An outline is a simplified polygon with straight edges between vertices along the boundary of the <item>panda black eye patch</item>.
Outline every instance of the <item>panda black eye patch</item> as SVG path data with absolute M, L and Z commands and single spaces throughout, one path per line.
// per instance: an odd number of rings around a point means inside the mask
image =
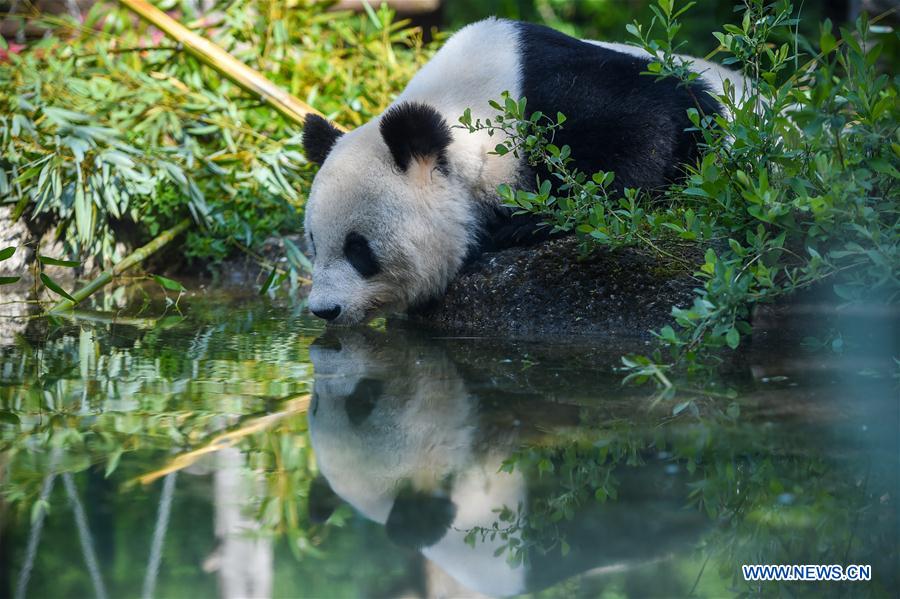
M 362 277 L 369 278 L 381 272 L 381 267 L 369 244 L 367 239 L 363 236 L 355 232 L 349 232 L 346 237 L 343 248 L 344 255 L 347 260 Z

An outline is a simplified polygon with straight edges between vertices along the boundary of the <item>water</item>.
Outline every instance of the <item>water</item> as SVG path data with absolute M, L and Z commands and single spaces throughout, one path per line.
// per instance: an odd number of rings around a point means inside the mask
M 842 355 L 792 346 L 755 348 L 726 370 L 711 396 L 684 395 L 655 403 L 653 388 L 622 387 L 619 357 L 627 351 L 647 351 L 642 342 L 519 341 L 441 336 L 401 326 L 330 332 L 288 303 L 210 292 L 181 302 L 182 316 L 154 301 L 111 322 L 108 312 L 54 325 L 38 318 L 14 334 L 8 322 L 0 359 L 0 597 L 248 597 L 443 597 L 535 593 L 545 597 L 716 597 L 736 594 L 896 596 L 900 584 L 898 498 L 900 461 L 897 369 L 883 349 L 847 344 Z M 747 583 L 741 576 L 740 564 L 871 564 L 872 582 Z

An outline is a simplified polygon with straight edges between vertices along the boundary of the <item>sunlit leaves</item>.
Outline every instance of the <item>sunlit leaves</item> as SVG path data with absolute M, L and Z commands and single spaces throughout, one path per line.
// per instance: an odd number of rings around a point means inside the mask
M 187 257 L 221 258 L 239 247 L 257 248 L 269 235 L 300 230 L 299 212 L 313 172 L 306 168 L 296 125 L 284 121 L 269 108 L 251 100 L 234 85 L 203 70 L 198 63 L 163 43 L 159 51 L 119 52 L 120 47 L 143 46 L 142 32 L 116 10 L 103 14 L 103 35 L 95 35 L 87 23 L 83 33 L 64 30 L 64 38 L 46 38 L 39 53 L 27 50 L 15 56 L 16 64 L 0 64 L 0 194 L 17 202 L 17 214 L 46 213 L 59 222 L 68 255 L 93 256 L 108 264 L 116 255 L 120 220 L 135 222 L 139 234 L 153 236 L 189 214 L 202 226 L 187 237 Z M 358 124 L 383 110 L 428 56 L 417 31 L 394 21 L 394 13 L 385 6 L 360 17 L 348 13 L 322 14 L 318 5 L 259 13 L 253 0 L 226 7 L 221 25 L 209 31 L 217 41 L 281 85 L 328 112 L 340 111 L 340 121 Z M 86 22 L 100 18 L 94 9 Z M 70 60 L 73 49 L 80 55 L 77 61 Z
M 0 262 L 4 261 L 12 257 L 16 251 L 16 247 L 8 247 L 0 250 Z M 6 285 L 13 284 L 19 281 L 21 277 L 19 276 L 0 276 L 0 285 Z

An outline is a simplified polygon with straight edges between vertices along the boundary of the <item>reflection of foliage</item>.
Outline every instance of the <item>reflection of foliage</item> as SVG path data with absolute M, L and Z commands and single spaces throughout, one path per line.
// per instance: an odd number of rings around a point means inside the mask
M 38 344 L 20 336 L 17 346 L 4 349 L 0 370 L 15 376 L 5 375 L 0 397 L 4 423 L 0 432 L 0 449 L 5 457 L 8 473 L 4 491 L 11 503 L 36 496 L 41 474 L 49 471 L 49 448 L 60 449 L 56 472 L 78 472 L 100 462 L 108 475 L 114 471 L 123 455 L 202 446 L 210 436 L 266 408 L 269 401 L 306 391 L 311 372 L 306 347 L 310 339 L 282 329 L 284 322 L 236 318 L 228 304 L 209 310 L 191 310 L 184 328 L 168 329 L 165 321 L 145 332 L 122 326 L 83 326 Z
M 879 467 L 872 462 L 849 459 L 823 445 L 821 455 L 810 454 L 811 447 L 792 443 L 792 436 L 735 424 L 722 430 L 706 429 L 703 449 L 691 458 L 698 461 L 697 480 L 692 484 L 691 503 L 719 522 L 720 526 L 705 542 L 705 552 L 713 557 L 723 578 L 731 578 L 735 587 L 745 584 L 735 564 L 775 563 L 871 564 L 877 573 L 873 584 L 880 593 L 897 584 L 897 513 L 886 501 L 896 482 L 896 465 Z M 807 591 L 815 593 L 814 585 L 805 582 Z M 682 450 L 676 445 L 672 450 L 677 456 Z M 824 591 L 830 583 L 822 583 L 818 590 Z
M 214 292 L 215 301 L 196 299 L 183 307 L 186 316 L 177 323 L 122 317 L 123 324 L 85 324 L 55 329 L 45 336 L 38 327 L 0 352 L 0 507 L 3 511 L 2 535 L 11 548 L 2 556 L 4 571 L 17 571 L 32 517 L 49 507 L 34 572 L 54 576 L 32 576 L 28 591 L 36 596 L 83 596 L 91 592 L 91 578 L 71 550 L 75 531 L 59 478 L 50 505 L 37 501 L 48 473 L 72 473 L 84 502 L 110 596 L 134 595 L 146 571 L 162 483 L 137 484 L 143 475 L 230 432 L 239 432 L 287 407 L 282 397 L 308 393 L 311 374 L 308 345 L 320 329 L 292 308 L 270 304 L 255 297 L 249 306 Z M 331 594 L 353 596 L 384 585 L 386 594 L 409 573 L 410 555 L 392 546 L 378 525 L 342 527 L 350 512 L 341 505 L 324 526 L 309 522 L 306 497 L 316 469 L 308 440 L 306 416 L 300 413 L 277 420 L 269 429 L 242 436 L 238 447 L 247 458 L 239 473 L 250 492 L 246 515 L 260 526 L 256 533 L 272 540 L 277 561 L 290 565 L 276 568 L 275 594 L 292 597 L 301 588 L 316 596 Z M 215 550 L 214 512 L 209 501 L 214 477 L 208 475 L 219 454 L 211 452 L 178 475 L 157 589 L 159 596 L 209 595 L 216 580 L 198 570 Z M 160 304 L 155 301 L 144 313 L 153 313 Z M 363 547 L 358 540 L 361 533 L 369 535 Z M 113 555 L 102 555 L 104 545 Z
M 253 471 L 264 473 L 264 483 L 259 510 L 259 520 L 263 530 L 280 537 L 284 536 L 292 552 L 298 559 L 303 555 L 322 555 L 316 548 L 325 540 L 321 533 L 308 519 L 307 501 L 311 482 L 315 476 L 316 468 L 307 433 L 307 421 L 305 416 L 299 416 L 286 422 L 275 430 L 261 433 L 249 445 L 250 467 Z M 329 521 L 340 526 L 347 513 L 343 510 Z
M 597 505 L 615 501 L 638 511 L 644 481 L 648 490 L 654 482 L 650 477 L 627 489 L 622 480 L 648 470 L 647 456 L 664 456 L 667 476 L 685 476 L 686 487 L 679 500 L 685 509 L 700 510 L 717 526 L 699 539 L 701 552 L 717 567 L 719 576 L 741 589 L 740 564 L 775 563 L 871 564 L 877 573 L 871 592 L 882 593 L 898 582 L 894 566 L 898 557 L 894 536 L 898 528 L 897 513 L 888 502 L 896 482 L 896 462 L 881 467 L 840 456 L 842 449 L 828 449 L 826 440 L 797 436 L 794 427 L 764 427 L 727 418 L 704 418 L 688 426 L 672 424 L 651 434 L 631 423 L 622 429 L 602 426 L 582 431 L 576 439 L 564 437 L 552 445 L 526 447 L 510 457 L 503 465 L 504 472 L 520 471 L 538 490 L 526 505 L 498 506 L 493 525 L 467 530 L 466 542 L 472 545 L 501 539 L 496 555 L 506 553 L 509 564 L 526 564 L 552 552 L 564 557 L 571 549 L 571 536 L 581 534 Z M 689 547 L 681 547 L 682 559 L 690 562 Z
M 657 588 L 660 593 L 687 595 L 705 561 L 698 596 L 719 596 L 744 584 L 736 579 L 740 563 L 872 563 L 876 580 L 860 592 L 876 594 L 897 585 L 896 444 L 870 449 L 879 440 L 858 432 L 859 423 L 877 421 L 882 414 L 863 408 L 859 399 L 883 396 L 884 381 L 861 383 L 854 377 L 839 417 L 822 422 L 831 386 L 783 387 L 784 395 L 748 390 L 668 416 L 620 385 L 601 358 L 579 362 L 573 348 L 524 348 L 537 365 L 520 374 L 518 353 L 494 340 L 476 350 L 471 340 L 441 340 L 448 354 L 469 355 L 463 378 L 479 391 L 492 437 L 482 449 L 508 448 L 511 438 L 522 441 L 501 468 L 523 478 L 530 494 L 521 505 L 496 506 L 496 522 L 467 531 L 469 543 L 490 542 L 514 564 L 562 563 L 595 556 L 629 534 L 634 519 L 662 513 L 660 546 L 619 546 L 637 556 L 674 555 L 661 585 L 677 580 L 684 592 Z M 15 533 L 28 528 L 29 517 L 45 507 L 36 501 L 55 452 L 54 472 L 72 472 L 98 536 L 108 529 L 116 539 L 109 584 L 111 595 L 128 595 L 135 575 L 122 564 L 145 564 L 160 485 L 135 487 L 138 477 L 229 432 L 248 431 L 254 423 L 285 411 L 284 397 L 308 393 L 311 376 L 308 347 L 318 330 L 290 309 L 256 299 L 250 306 L 218 297 L 184 305 L 185 318 L 175 323 L 130 319 L 142 326 L 97 324 L 55 329 L 41 339 L 36 329 L 0 353 L 0 472 L 6 521 Z M 355 595 L 374 588 L 393 596 L 422 558 L 391 546 L 382 527 L 359 519 L 344 527 L 350 509 L 339 508 L 324 527 L 310 521 L 306 504 L 315 469 L 305 417 L 298 412 L 241 437 L 241 471 L 249 489 L 248 515 L 288 565 L 276 568 L 276 594 Z M 182 587 L 209 594 L 195 569 L 214 550 L 208 464 L 199 460 L 194 468 L 179 473 L 164 563 L 175 564 L 159 581 L 160 595 Z M 66 549 L 73 533 L 66 506 L 52 503 L 43 546 L 35 572 L 61 571 L 58 579 L 34 580 L 31 590 L 52 596 L 67 588 L 76 596 L 91 583 Z M 797 410 L 773 420 L 766 411 L 783 400 Z M 390 347 L 421 347 L 421 337 L 398 335 Z M 562 410 L 564 399 L 578 399 L 577 411 Z M 828 591 L 824 586 L 808 585 L 796 593 Z M 423 360 L 446 355 L 440 352 L 420 352 Z M 20 536 L 15 534 L 13 552 L 21 556 Z M 816 400 L 803 406 L 804 391 Z M 515 398 L 526 387 L 530 399 Z M 532 399 L 552 395 L 552 403 Z
M 490 528 L 479 527 L 468 530 L 465 540 L 472 546 L 478 541 L 501 539 L 506 543 L 498 548 L 497 555 L 507 552 L 509 564 L 517 565 L 529 562 L 534 553 L 546 554 L 558 549 L 563 557 L 569 553 L 570 547 L 560 526 L 562 521 L 572 521 L 583 506 L 593 499 L 601 503 L 618 498 L 617 481 L 613 471 L 619 463 L 636 464 L 639 459 L 636 453 L 637 446 L 629 442 L 604 438 L 593 443 L 567 439 L 564 447 L 527 447 L 515 453 L 504 461 L 500 471 L 511 473 L 516 469 L 530 479 L 542 479 L 546 473 L 552 493 L 539 496 L 527 505 L 505 506 L 496 508 L 497 520 Z

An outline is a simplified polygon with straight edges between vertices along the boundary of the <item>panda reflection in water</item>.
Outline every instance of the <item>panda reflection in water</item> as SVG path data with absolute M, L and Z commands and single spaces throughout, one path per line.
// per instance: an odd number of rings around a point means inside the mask
M 497 389 L 495 374 L 476 367 L 456 365 L 444 346 L 402 330 L 383 334 L 366 328 L 331 330 L 309 348 L 315 371 L 313 401 L 308 415 L 310 436 L 320 473 L 310 490 L 310 517 L 321 522 L 341 500 L 346 502 L 365 518 L 385 526 L 388 537 L 397 544 L 420 551 L 424 557 L 469 590 L 493 596 L 509 596 L 542 588 L 579 573 L 600 568 L 622 570 L 690 550 L 708 523 L 696 510 L 684 510 L 688 494 L 684 470 L 674 473 L 652 453 L 641 466 L 617 466 L 618 500 L 576 507 L 571 521 L 559 525 L 572 550 L 563 558 L 558 549 L 542 555 L 535 551 L 529 564 L 518 567 L 508 564 L 506 554 L 494 555 L 504 540 L 477 537 L 474 547 L 464 541 L 469 530 L 493 527 L 503 506 L 527 519 L 535 498 L 550 497 L 564 491 L 552 476 L 539 477 L 515 468 L 512 472 L 501 471 L 501 465 L 518 447 L 555 442 L 553 432 L 576 425 L 584 407 L 547 402 L 531 387 Z M 470 354 L 469 364 L 490 363 Z
M 469 107 L 475 120 L 494 117 L 488 102 L 507 92 L 515 99 L 526 96 L 528 110 L 553 115 L 562 111 L 568 118 L 554 143 L 571 147 L 575 167 L 585 172 L 614 171 L 616 186 L 655 189 L 679 177 L 683 165 L 697 159 L 697 141 L 686 113 L 692 107 L 707 115 L 723 111 L 712 94 L 722 94 L 725 79 L 733 82 L 737 99 L 744 95 L 741 77 L 721 66 L 691 58 L 699 79 L 686 86 L 670 78 L 658 81 L 641 73 L 647 70 L 649 55 L 631 46 L 578 40 L 542 26 L 490 18 L 463 28 L 417 73 L 397 99 L 382 115 L 345 135 L 320 116 L 307 117 L 303 138 L 307 159 L 320 164 L 305 210 L 305 232 L 314 263 L 310 310 L 319 317 L 341 324 L 361 323 L 377 315 L 414 309 L 440 297 L 463 265 L 485 251 L 532 243 L 547 237 L 535 219 L 516 215 L 501 205 L 496 189 L 503 183 L 533 189 L 536 173 L 520 158 L 490 154 L 501 136 L 451 127 Z

